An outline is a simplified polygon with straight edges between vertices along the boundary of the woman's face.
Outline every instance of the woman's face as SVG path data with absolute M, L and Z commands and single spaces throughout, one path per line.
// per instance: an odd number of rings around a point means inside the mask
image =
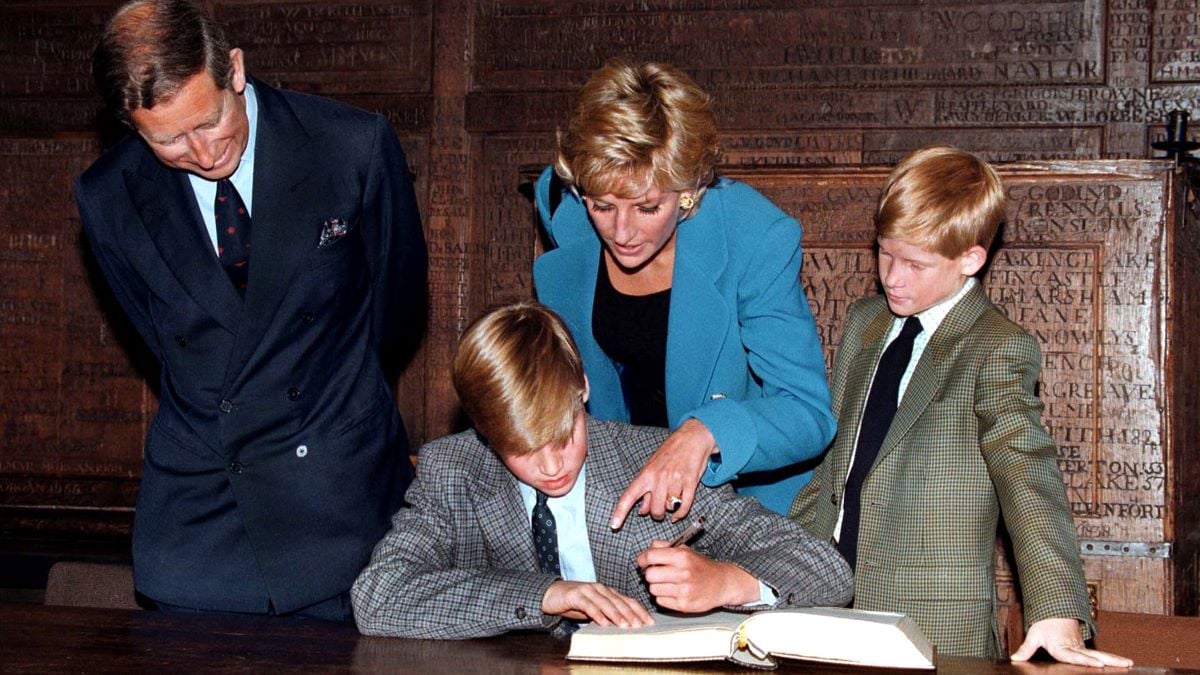
M 619 197 L 612 193 L 584 197 L 591 220 L 611 258 L 625 270 L 636 271 L 654 259 L 664 250 L 671 250 L 674 246 L 674 238 L 680 214 L 679 204 L 680 192 L 662 190 L 653 186 L 644 194 L 631 198 Z

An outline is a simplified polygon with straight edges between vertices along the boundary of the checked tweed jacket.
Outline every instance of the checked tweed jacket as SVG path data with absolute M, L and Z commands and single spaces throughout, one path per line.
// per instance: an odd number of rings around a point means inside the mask
M 1036 341 L 994 307 L 978 284 L 954 307 L 930 340 L 918 364 L 863 489 L 854 606 L 861 609 L 903 612 L 912 616 L 942 654 L 1000 657 L 994 584 L 994 546 L 1000 514 L 1013 541 L 1026 625 L 1048 617 L 1076 618 L 1086 623 L 1086 635 L 1093 630 L 1074 528 L 1056 458 L 1056 446 L 1039 419 L 1043 407 L 1035 392 L 1042 358 Z M 849 310 L 833 373 L 833 404 L 840 430 L 809 485 L 797 496 L 790 515 L 823 541 L 832 538 L 865 399 L 893 317 L 883 296 L 857 301 Z
M 542 615 L 540 601 L 556 576 L 538 573 L 530 532 L 530 521 L 513 476 L 471 430 L 434 441 L 420 450 L 417 475 L 405 499 L 413 505 L 394 514 L 392 531 L 376 546 L 371 562 L 353 585 L 352 599 L 358 627 L 363 633 L 418 638 L 459 639 L 494 635 L 517 629 L 559 630 L 559 617 Z M 853 582 L 847 565 L 830 545 L 811 536 L 796 524 L 762 507 L 754 498 L 737 496 L 728 486 L 716 489 L 699 487 L 692 513 L 705 516 L 705 532 L 691 545 L 712 558 L 734 562 L 778 591 L 778 607 L 845 604 Z M 634 559 L 654 539 L 669 540 L 687 526 L 688 518 L 674 524 L 631 515 L 621 530 L 613 533 L 607 522 L 620 494 L 666 436 L 668 431 L 588 418 L 587 426 L 586 517 L 597 580 L 653 609 L 654 604 Z

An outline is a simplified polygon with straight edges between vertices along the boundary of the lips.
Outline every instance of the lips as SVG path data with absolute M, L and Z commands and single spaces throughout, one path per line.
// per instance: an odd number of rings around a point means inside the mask
M 564 475 L 560 477 L 550 480 L 542 481 L 543 492 L 548 492 L 565 488 L 570 479 L 570 475 Z
M 643 248 L 643 244 L 639 244 L 632 246 L 626 246 L 613 243 L 613 249 L 617 254 L 630 257 L 636 255 Z

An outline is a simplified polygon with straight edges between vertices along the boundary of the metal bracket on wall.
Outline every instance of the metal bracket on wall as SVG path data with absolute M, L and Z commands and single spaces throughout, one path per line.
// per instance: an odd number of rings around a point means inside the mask
M 1083 555 L 1128 557 L 1171 558 L 1171 544 L 1167 542 L 1122 542 L 1091 540 L 1079 540 L 1080 552 Z

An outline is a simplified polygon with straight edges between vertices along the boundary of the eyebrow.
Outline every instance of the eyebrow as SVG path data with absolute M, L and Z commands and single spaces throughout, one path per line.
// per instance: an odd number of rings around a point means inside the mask
M 227 102 L 227 98 L 223 93 L 219 104 L 213 115 L 211 115 L 189 131 L 180 133 L 169 137 L 163 136 L 152 136 L 146 137 L 152 142 L 159 144 L 168 144 L 177 139 L 188 134 L 197 129 L 214 125 L 223 118 Z

